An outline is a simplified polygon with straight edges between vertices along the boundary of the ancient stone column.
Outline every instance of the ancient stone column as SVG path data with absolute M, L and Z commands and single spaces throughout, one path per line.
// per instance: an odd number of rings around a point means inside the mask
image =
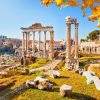
M 27 35 L 27 48 L 29 51 L 29 46 L 30 36 L 30 32 L 28 32 Z
M 74 55 L 75 63 L 75 68 L 77 71 L 79 66 L 78 55 L 78 23 L 76 23 L 75 26 L 75 57 Z
M 75 57 L 73 58 L 78 59 L 78 23 L 76 23 L 75 26 Z
M 54 56 L 54 50 L 53 52 L 54 48 L 53 46 L 54 46 L 53 42 L 54 44 L 54 31 L 50 31 L 50 46 L 49 55 L 49 59 L 51 59 L 52 60 Z
M 39 38 L 38 47 L 38 51 L 40 51 L 41 39 L 41 31 L 39 31 Z
M 27 56 L 28 49 L 28 45 L 27 40 L 28 42 L 27 38 L 28 40 L 27 36 L 28 36 L 26 31 L 26 44 L 25 42 L 26 46 L 26 54 Z
M 46 58 L 46 31 L 44 31 L 44 58 Z
M 66 26 L 67 24 L 67 35 L 66 48 L 66 53 L 67 51 L 66 58 L 66 67 L 69 67 L 70 65 L 70 61 L 71 49 L 71 23 L 67 23 Z
M 26 32 L 24 32 L 24 38 L 25 48 L 24 46 L 26 52 Z
M 34 57 L 35 54 L 35 30 L 33 33 L 33 38 L 32 47 L 32 51 Z
M 23 31 L 23 35 L 22 44 L 22 56 L 24 56 L 25 46 L 25 33 Z

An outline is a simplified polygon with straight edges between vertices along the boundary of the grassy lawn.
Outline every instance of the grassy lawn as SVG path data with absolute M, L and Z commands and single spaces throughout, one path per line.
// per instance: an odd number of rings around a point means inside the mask
M 86 78 L 77 74 L 73 72 L 65 71 L 65 70 L 64 68 L 61 72 L 60 70 L 61 76 L 61 78 L 57 78 L 55 79 L 48 77 L 48 79 L 52 82 L 56 84 L 56 87 L 55 85 L 53 91 L 46 91 L 35 89 L 31 89 L 33 88 L 23 90 L 16 94 L 12 96 L 10 96 L 6 99 L 9 100 L 96 100 L 100 100 L 100 92 L 96 90 L 94 84 L 88 85 L 86 83 Z M 34 79 L 37 76 L 41 75 L 45 72 L 40 72 L 33 74 L 29 76 L 27 75 L 24 76 L 22 75 L 17 76 L 13 79 L 16 80 L 15 84 L 12 86 L 8 88 L 2 92 L 1 91 L 0 96 L 3 96 L 8 92 L 12 90 L 17 87 L 18 87 L 25 82 L 26 82 L 27 79 L 32 80 L 30 79 Z M 59 89 L 61 85 L 63 85 L 64 84 L 71 85 L 73 88 L 73 90 L 69 98 L 65 97 L 62 97 L 59 93 Z M 95 97 L 96 99 L 94 99 Z
M 31 69 L 36 68 L 38 68 L 45 65 L 50 63 L 51 61 L 47 59 L 43 58 L 37 58 L 35 63 L 29 65 L 30 70 Z

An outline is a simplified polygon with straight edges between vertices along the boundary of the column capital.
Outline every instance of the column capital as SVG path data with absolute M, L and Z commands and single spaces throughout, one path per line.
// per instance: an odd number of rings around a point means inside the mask
M 50 33 L 54 33 L 53 29 L 51 32 L 50 30 Z
M 78 28 L 79 23 L 75 23 L 75 28 Z
M 45 34 L 47 31 L 44 31 Z
M 67 26 L 71 26 L 71 23 L 66 23 Z
M 35 31 L 32 32 L 35 33 Z
M 40 33 L 41 33 L 41 31 L 37 31 Z

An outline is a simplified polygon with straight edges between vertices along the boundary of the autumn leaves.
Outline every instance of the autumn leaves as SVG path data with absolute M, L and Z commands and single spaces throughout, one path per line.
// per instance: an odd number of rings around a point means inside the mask
M 56 3 L 57 5 L 57 6 L 61 7 L 65 6 L 63 7 L 72 6 L 81 6 L 81 8 L 83 11 L 83 16 L 86 16 L 86 12 L 83 10 L 86 8 L 90 8 L 92 12 L 92 14 L 93 15 L 89 16 L 89 21 L 93 21 L 98 20 L 98 25 L 97 25 L 100 29 L 100 0 L 41 0 L 43 4 L 47 6 L 47 7 L 52 3 Z

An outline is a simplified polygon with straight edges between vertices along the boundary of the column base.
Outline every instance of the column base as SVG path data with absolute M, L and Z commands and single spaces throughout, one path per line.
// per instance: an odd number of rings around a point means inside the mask
M 79 70 L 79 62 L 78 58 L 74 58 L 74 66 L 75 70 Z
M 72 59 L 66 58 L 66 62 L 65 66 L 67 70 L 79 70 L 79 62 L 77 57 L 77 59 L 73 58 Z
M 72 70 L 73 68 L 71 64 L 71 62 L 70 58 L 66 58 L 66 61 L 65 66 L 67 70 Z

